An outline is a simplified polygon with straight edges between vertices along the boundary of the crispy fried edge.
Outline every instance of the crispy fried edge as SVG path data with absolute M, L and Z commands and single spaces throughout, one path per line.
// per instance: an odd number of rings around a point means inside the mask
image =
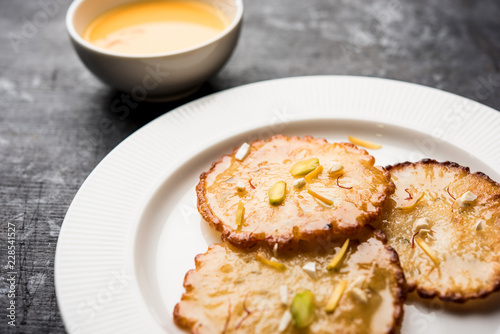
M 408 289 L 403 271 L 399 259 L 397 252 L 390 246 L 386 244 L 387 239 L 383 231 L 369 227 L 373 232 L 374 237 L 381 241 L 384 246 L 384 249 L 390 253 L 390 260 L 394 265 L 395 272 L 394 273 L 396 284 L 394 295 L 395 299 L 393 305 L 394 309 L 393 316 L 393 325 L 387 332 L 387 334 L 395 334 L 400 332 L 404 313 L 404 304 L 408 291 Z M 173 313 L 174 322 L 178 326 L 190 330 L 193 334 L 197 333 L 194 328 L 197 323 L 196 319 L 183 317 L 180 312 L 180 304 L 185 298 L 186 294 L 192 286 L 190 282 L 190 276 L 200 269 L 203 256 L 208 256 L 208 253 L 212 250 L 219 247 L 223 248 L 224 246 L 220 244 L 211 244 L 205 253 L 199 254 L 195 257 L 195 269 L 192 269 L 187 272 L 184 279 L 183 285 L 186 291 L 182 296 L 180 302 L 176 304 Z
M 493 276 L 493 283 L 485 288 L 476 293 L 465 294 L 458 292 L 446 293 L 442 293 L 436 289 L 425 289 L 416 283 L 411 284 L 407 280 L 408 292 L 416 291 L 421 298 L 430 299 L 436 297 L 445 302 L 464 303 L 469 300 L 476 299 L 481 299 L 487 297 L 492 293 L 500 290 L 500 272 L 496 272 L 496 280 Z M 481 172 L 470 173 L 470 169 L 457 163 L 449 161 L 440 162 L 433 159 L 423 159 L 414 163 L 408 161 L 386 166 L 386 169 L 391 173 L 396 170 L 401 170 L 408 167 L 415 167 L 419 165 L 431 165 L 459 170 L 469 175 L 475 176 L 483 179 L 495 186 L 500 188 L 500 184 L 493 180 L 487 175 Z M 494 199 L 500 199 L 500 195 L 496 195 Z
M 183 283 L 183 286 L 186 290 L 181 297 L 181 301 L 175 305 L 173 313 L 173 318 L 176 325 L 182 328 L 189 329 L 191 330 L 193 334 L 198 333 L 193 329 L 197 323 L 197 319 L 183 317 L 180 312 L 180 304 L 184 299 L 185 301 L 186 293 L 190 291 L 192 286 L 190 282 L 189 277 L 199 270 L 203 257 L 208 256 L 209 252 L 217 247 L 224 247 L 219 244 L 211 244 L 206 252 L 199 254 L 195 256 L 195 269 L 190 269 L 185 275 Z
M 204 219 L 213 228 L 222 234 L 222 239 L 227 241 L 236 246 L 243 248 L 249 248 L 259 243 L 263 242 L 269 246 L 273 246 L 276 242 L 280 248 L 291 247 L 300 240 L 311 240 L 317 237 L 324 237 L 333 234 L 340 233 L 352 235 L 358 233 L 364 225 L 359 225 L 359 226 L 341 230 L 335 229 L 325 229 L 303 232 L 296 226 L 292 227 L 292 232 L 278 235 L 267 235 L 263 232 L 257 233 L 244 231 L 238 232 L 230 228 L 218 217 L 213 213 L 209 206 L 205 193 L 207 177 L 225 157 L 230 157 L 236 153 L 238 149 L 237 147 L 231 155 L 224 155 L 219 160 L 214 162 L 209 170 L 200 174 L 200 180 L 196 187 L 197 199 L 197 207 L 199 212 Z M 382 194 L 382 204 L 376 208 L 374 212 L 364 214 L 364 224 L 373 224 L 382 213 L 383 208 L 389 197 L 395 190 L 395 186 L 390 177 L 390 173 L 382 166 L 382 171 L 388 182 L 388 185 Z M 288 137 L 283 135 L 275 135 L 267 141 L 282 139 L 288 140 L 317 141 L 323 143 L 327 143 L 326 139 L 309 136 L 304 136 L 302 139 L 297 136 Z M 372 161 L 376 160 L 366 150 L 360 149 L 355 145 L 351 143 L 338 143 L 360 154 L 369 156 Z M 250 144 L 251 146 L 258 144 L 265 143 L 267 140 L 256 140 Z M 334 217 L 329 222 L 335 222 Z

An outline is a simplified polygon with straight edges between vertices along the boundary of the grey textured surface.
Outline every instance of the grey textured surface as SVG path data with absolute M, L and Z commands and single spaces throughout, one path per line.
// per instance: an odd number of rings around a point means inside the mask
M 206 84 L 195 96 L 170 104 L 139 104 L 129 115 L 117 114 L 111 110 L 111 104 L 120 94 L 99 83 L 83 66 L 70 46 L 64 27 L 64 16 L 69 0 L 18 1 L 2 0 L 0 6 L 0 189 L 2 228 L 0 232 L 0 332 L 39 333 L 61 333 L 65 331 L 57 306 L 54 289 L 54 256 L 59 230 L 66 212 L 79 187 L 98 162 L 112 149 L 141 126 L 178 105 L 212 92 L 252 82 L 283 77 L 320 74 L 340 74 L 384 77 L 431 86 L 470 98 L 500 110 L 500 2 L 465 0 L 364 1 L 342 0 L 331 1 L 247 0 L 243 31 L 236 51 L 226 67 Z M 8 289 L 8 271 L 16 271 L 16 328 L 7 325 Z M 16 262 L 14 270 L 8 269 L 7 236 L 9 222 L 16 225 Z

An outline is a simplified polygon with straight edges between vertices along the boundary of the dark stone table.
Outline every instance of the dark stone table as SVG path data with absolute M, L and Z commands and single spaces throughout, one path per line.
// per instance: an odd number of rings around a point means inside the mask
M 126 116 L 113 113 L 110 103 L 120 95 L 95 79 L 84 67 L 72 49 L 65 31 L 64 18 L 69 0 L 53 0 L 27 1 L 1 0 L 0 5 L 0 176 L 1 219 L 0 241 L 0 332 L 39 333 L 60 333 L 65 331 L 58 309 L 54 288 L 54 256 L 59 230 L 68 207 L 81 184 L 100 160 L 126 137 L 148 122 L 177 106 L 210 93 L 252 82 L 284 77 L 321 74 L 334 74 L 384 77 L 426 85 L 461 95 L 500 110 L 500 2 L 465 0 L 458 1 L 402 0 L 375 1 L 341 0 L 247 0 L 243 31 L 236 51 L 224 69 L 203 86 L 195 95 L 175 103 L 159 104 L 141 103 Z M 11 270 L 15 273 L 16 328 L 7 325 Z M 8 268 L 8 246 L 15 244 L 16 263 L 13 269 Z M 8 226 L 16 227 L 15 242 L 8 243 Z

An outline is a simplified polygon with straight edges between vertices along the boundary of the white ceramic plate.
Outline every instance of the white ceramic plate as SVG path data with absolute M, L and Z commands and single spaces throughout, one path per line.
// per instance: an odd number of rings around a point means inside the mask
M 346 141 L 349 134 L 382 144 L 383 149 L 371 151 L 379 164 L 384 165 L 407 160 L 416 161 L 424 157 L 454 161 L 486 173 L 499 182 L 500 150 L 500 115 L 497 111 L 467 99 L 437 90 L 411 84 L 382 79 L 354 77 L 320 76 L 282 79 L 252 84 L 208 96 L 171 111 L 137 131 L 112 151 L 96 168 L 84 183 L 73 201 L 62 226 L 56 253 L 55 276 L 58 303 L 67 329 L 71 333 L 181 333 L 172 322 L 172 312 L 183 291 L 182 283 L 185 273 L 194 266 L 194 255 L 206 251 L 208 244 L 219 241 L 219 236 L 208 228 L 197 212 L 194 188 L 202 171 L 207 170 L 212 162 L 242 143 L 276 134 L 320 136 L 332 141 Z M 402 333 L 500 333 L 500 298 L 495 295 L 470 307 L 445 307 L 438 301 L 424 303 L 414 298 L 407 302 Z

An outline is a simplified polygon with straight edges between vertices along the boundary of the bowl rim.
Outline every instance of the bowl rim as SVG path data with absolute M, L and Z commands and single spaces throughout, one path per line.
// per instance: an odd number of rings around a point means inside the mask
M 89 0 L 74 0 L 69 7 L 67 11 L 65 20 L 67 32 L 70 34 L 71 39 L 83 47 L 98 53 L 110 56 L 124 58 L 135 58 L 139 59 L 144 58 L 155 58 L 180 55 L 191 52 L 209 45 L 225 37 L 236 28 L 237 28 L 242 20 L 244 8 L 243 1 L 241 0 L 232 0 L 236 6 L 236 12 L 235 16 L 229 25 L 220 33 L 214 37 L 202 43 L 189 48 L 182 49 L 178 51 L 149 54 L 132 54 L 109 51 L 94 45 L 84 39 L 75 29 L 74 24 L 75 13 L 81 4 Z M 133 0 L 128 3 L 137 2 L 141 2 L 141 0 Z

